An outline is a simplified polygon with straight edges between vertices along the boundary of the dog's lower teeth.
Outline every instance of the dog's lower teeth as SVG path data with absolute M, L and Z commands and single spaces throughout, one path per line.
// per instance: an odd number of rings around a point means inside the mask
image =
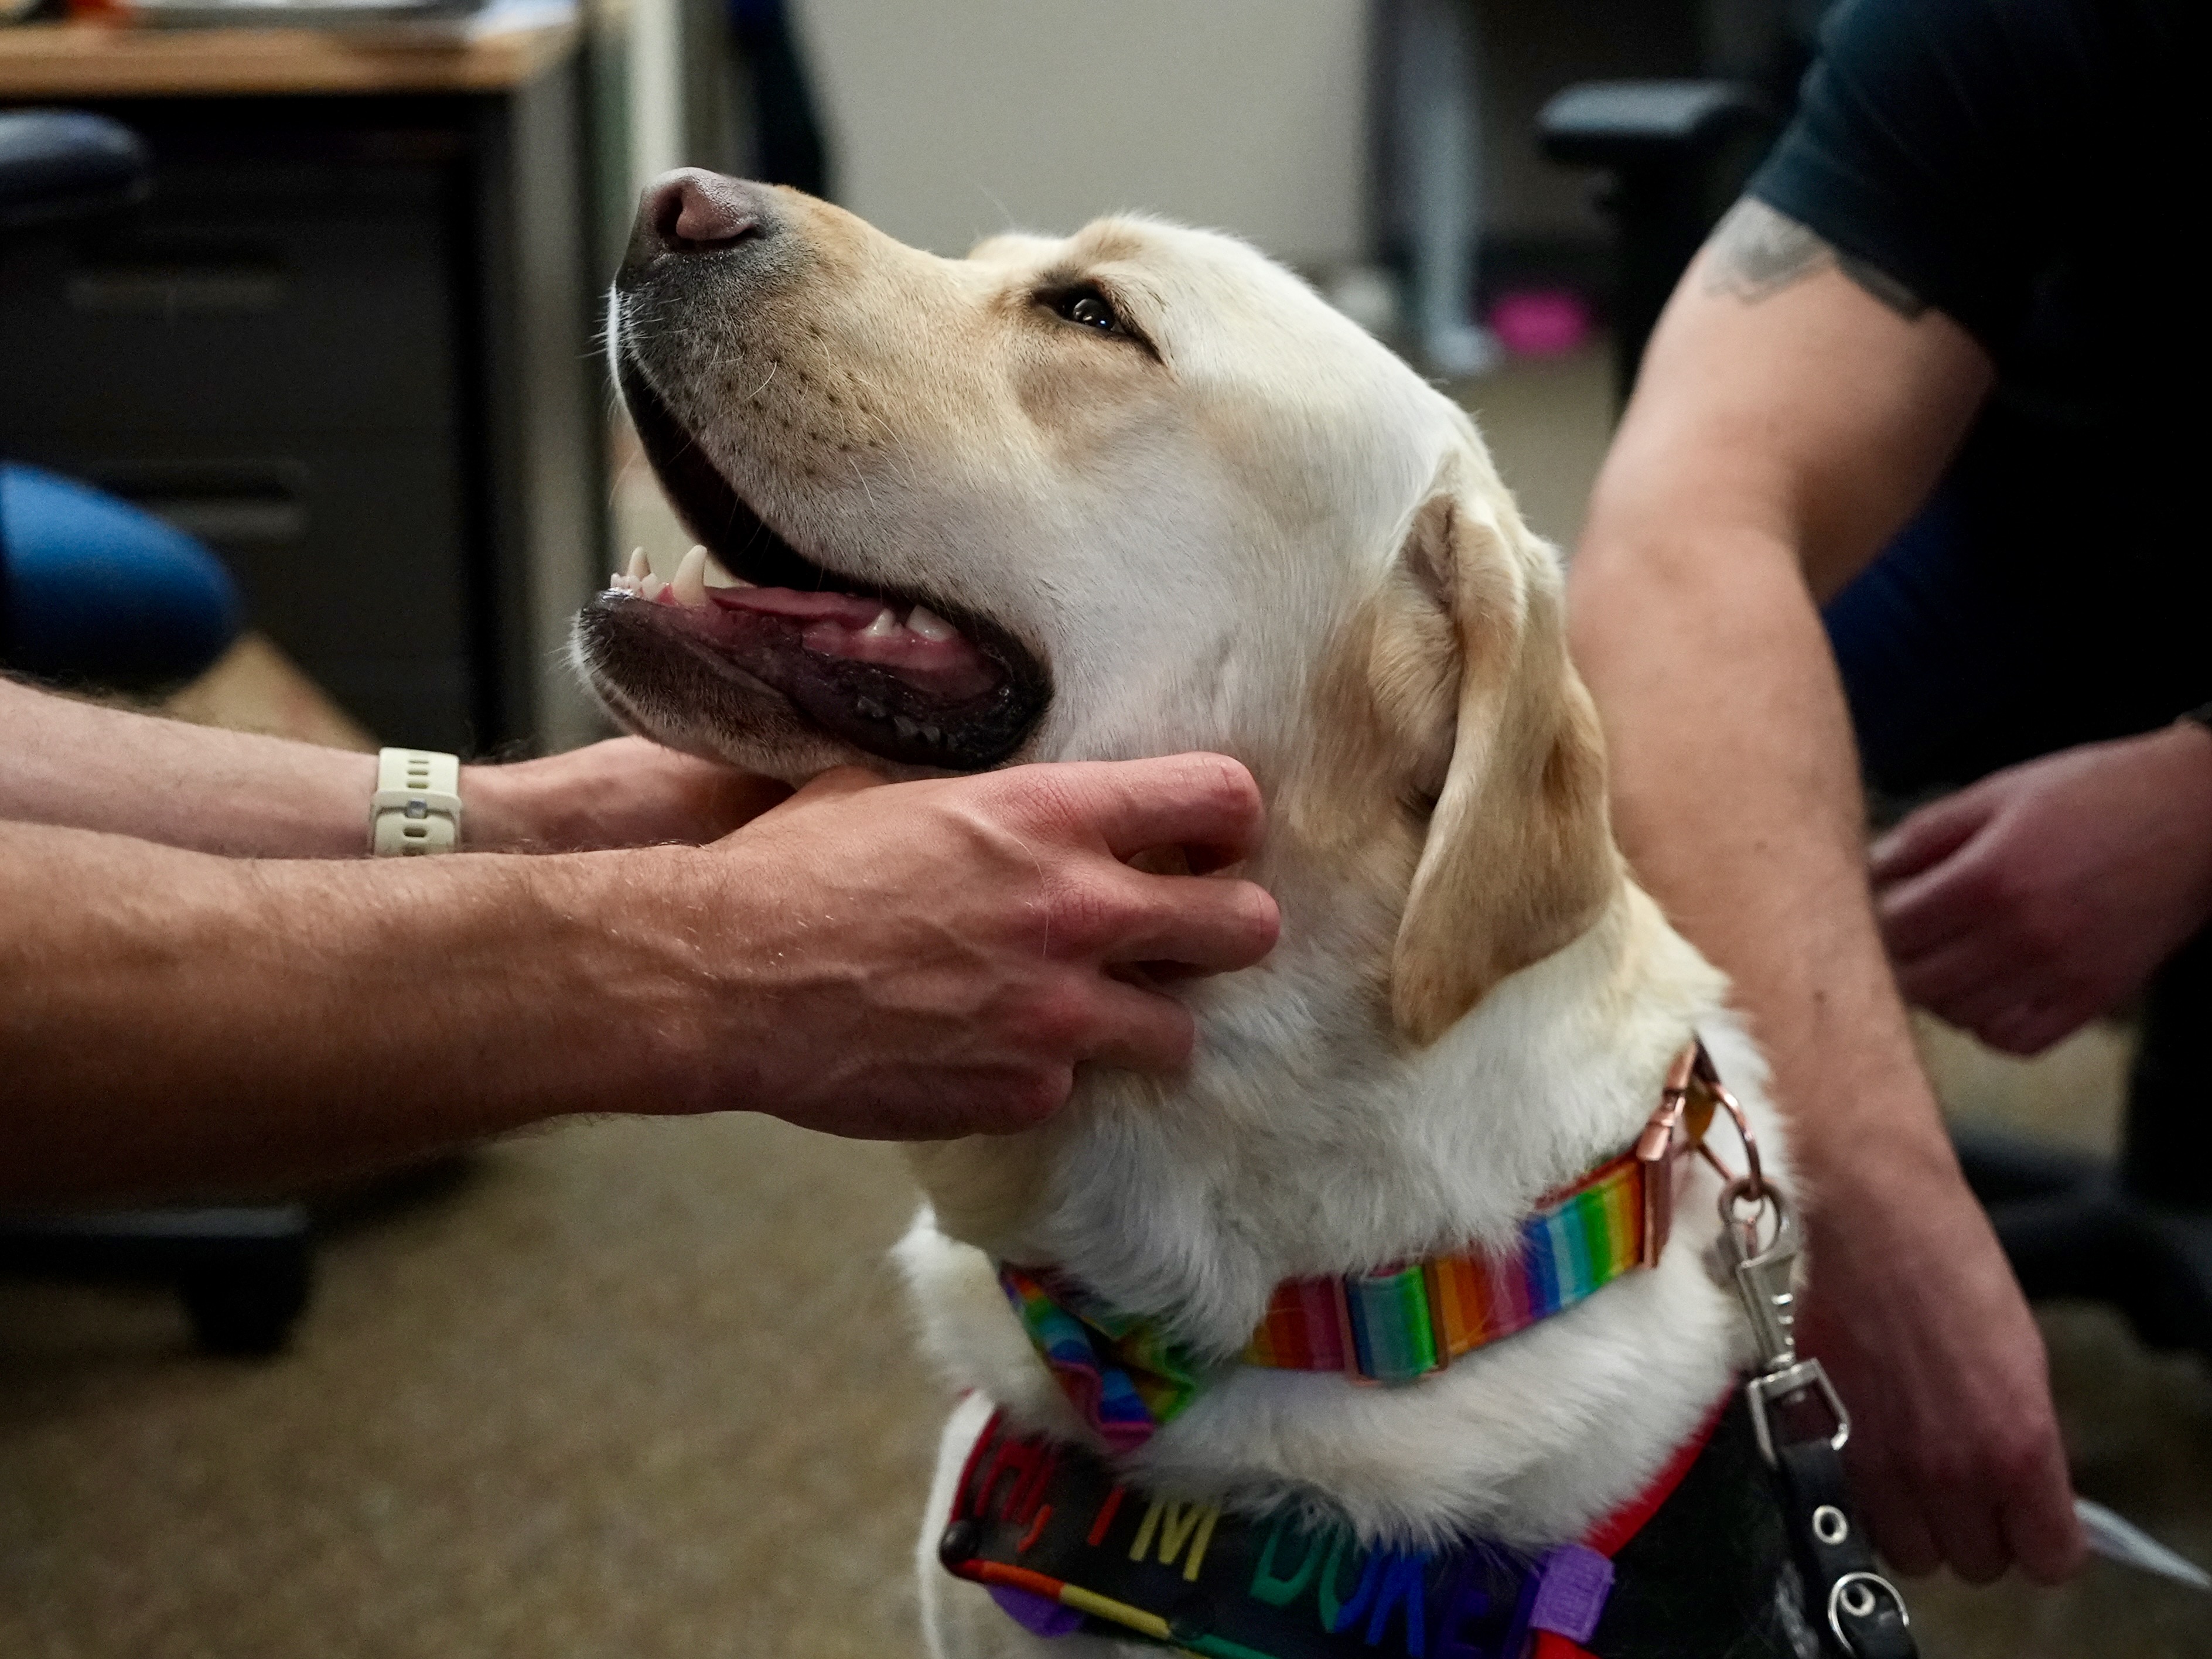
M 888 708 L 877 700 L 868 697 L 860 697 L 856 702 L 857 711 L 867 718 L 881 720 L 888 716 Z
M 918 604 L 911 611 L 906 623 L 907 628 L 923 639 L 934 642 L 941 642 L 957 637 L 957 630 L 943 619 Z

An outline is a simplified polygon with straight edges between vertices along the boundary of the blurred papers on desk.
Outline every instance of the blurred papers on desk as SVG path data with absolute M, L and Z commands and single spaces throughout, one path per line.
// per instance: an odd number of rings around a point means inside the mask
M 253 27 L 369 30 L 428 40 L 467 40 L 501 33 L 562 25 L 576 16 L 576 0 L 71 0 L 72 16 L 160 27 Z

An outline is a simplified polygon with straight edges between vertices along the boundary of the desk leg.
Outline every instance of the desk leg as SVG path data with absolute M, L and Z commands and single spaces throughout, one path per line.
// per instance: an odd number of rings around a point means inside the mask
M 486 100 L 478 117 L 477 265 L 483 343 L 484 410 L 490 435 L 492 572 L 488 592 L 497 732 L 527 738 L 540 753 L 567 748 L 605 733 L 604 719 L 568 666 L 566 648 L 572 617 L 611 568 L 600 392 L 605 371 L 596 351 L 597 296 L 603 274 L 592 270 L 583 61 L 578 58 L 507 95 Z
M 1497 342 L 1474 318 L 1474 246 L 1480 231 L 1481 158 L 1477 60 L 1473 37 L 1472 0 L 1405 0 L 1395 38 L 1395 84 L 1401 107 L 1401 165 L 1405 170 L 1412 244 L 1412 321 L 1421 351 L 1434 369 L 1447 375 L 1478 375 L 1495 367 L 1501 355 Z

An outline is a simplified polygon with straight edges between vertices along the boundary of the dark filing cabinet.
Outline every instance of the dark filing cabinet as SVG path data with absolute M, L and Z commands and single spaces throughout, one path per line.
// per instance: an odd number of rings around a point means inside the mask
M 14 240 L 0 251 L 0 453 L 88 481 L 149 507 L 216 548 L 242 582 L 252 625 L 270 636 L 357 719 L 386 741 L 472 753 L 523 741 L 555 745 L 586 733 L 589 720 L 558 662 L 565 620 L 608 567 L 586 206 L 575 58 L 563 52 L 519 86 L 291 95 L 67 97 L 134 127 L 156 158 L 153 198 L 119 223 Z

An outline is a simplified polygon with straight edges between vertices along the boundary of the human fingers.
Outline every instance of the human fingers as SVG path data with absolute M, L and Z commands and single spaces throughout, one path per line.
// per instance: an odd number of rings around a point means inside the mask
M 1904 1386 L 1895 1396 L 1866 1389 L 1870 1378 L 1844 1364 L 1856 1422 L 1845 1459 L 1853 1496 L 1875 1548 L 1901 1574 L 1921 1577 L 1947 1564 L 1971 1583 L 1985 1583 L 2002 1574 L 2013 1558 L 1999 1516 L 2000 1492 L 1992 1470 L 2002 1467 L 1996 1433 L 1986 1418 L 1930 1417 L 1912 1401 L 1906 1359 L 1896 1380 Z M 1954 1398 L 1946 1406 L 1966 1405 Z
M 1894 969 L 1900 992 L 1910 1005 L 1922 1008 L 2002 1052 L 2030 1057 L 2069 1035 L 2103 1011 L 2105 1002 L 2093 984 L 2044 971 L 2034 958 L 2024 957 L 2002 942 L 1978 936 L 1960 941 L 1923 958 L 1898 963 Z
M 1128 877 L 1137 899 L 1120 934 L 1100 952 L 1103 960 L 1118 963 L 1170 963 L 1202 975 L 1231 971 L 1255 964 L 1273 949 L 1279 932 L 1279 911 L 1272 896 L 1254 883 L 1224 878 L 1132 874 Z
M 1096 1032 L 1083 1047 L 1077 1058 L 1158 1075 L 1174 1074 L 1187 1066 L 1195 1042 L 1195 1024 L 1188 1008 L 1159 992 L 1102 977 L 1096 985 L 1093 1008 Z
M 2000 1395 L 1975 1418 L 1947 1425 L 1942 1436 L 1923 1443 L 1916 1480 L 1933 1545 L 1956 1573 L 1969 1583 L 1988 1583 L 2016 1562 L 2041 1583 L 2057 1583 L 2079 1567 L 2087 1548 L 2076 1516 L 2062 1438 L 2046 1402 L 2008 1402 Z
M 1962 1468 L 1921 1478 L 1922 1516 L 1932 1547 L 1941 1559 L 1960 1578 L 1972 1584 L 1987 1584 L 2002 1575 L 2013 1560 L 1987 1487 Z
M 1918 1577 L 1935 1571 L 1943 1560 L 1910 1492 L 1893 1468 L 1877 1465 L 1855 1450 L 1850 1455 L 1849 1470 L 1854 1499 L 1875 1547 L 1891 1565 L 1905 1576 Z
M 1971 936 L 1945 945 L 1928 953 L 1896 961 L 1893 965 L 1900 992 L 1910 1004 L 1927 1010 L 1962 1028 L 1971 1018 L 1990 1015 L 2020 1002 L 2022 994 L 2008 971 L 2008 963 L 1983 939 Z
M 1988 1046 L 1999 1051 L 2023 1057 L 2033 1057 L 2073 1033 L 2094 1016 L 2095 1010 L 2081 1008 L 2061 1002 L 2030 1001 L 2011 1005 L 1966 1027 Z
M 2056 1565 L 2063 1563 L 2063 1519 L 2050 1520 L 2053 1510 L 2071 1510 L 2063 1447 L 2049 1389 L 2047 1359 L 2039 1334 L 1984 1216 L 1961 1205 L 1957 1225 L 1942 1230 L 1965 1260 L 1936 1297 L 1923 1303 L 1906 1327 L 1880 1331 L 1878 1346 L 1858 1355 L 1879 1366 L 1861 1368 L 1868 1384 L 1867 1450 L 1888 1463 L 1925 1528 L 1929 1546 L 1965 1580 L 1984 1583 L 2002 1574 L 2015 1558 L 2005 1511 L 2017 1506 L 2061 1528 Z M 1923 1261 L 1906 1280 L 1905 1297 L 1942 1270 L 1933 1261 Z M 1986 1237 L 1986 1250 L 1972 1244 L 1977 1235 Z M 1941 1244 L 1929 1237 L 1918 1255 Z
M 1943 860 L 1969 841 L 1991 814 L 1992 805 L 1979 791 L 1969 789 L 1950 795 L 1915 811 L 1875 842 L 1869 851 L 1869 876 L 1877 890 L 1908 878 Z
M 1263 809 L 1257 786 L 1243 765 L 1224 756 L 1195 753 L 1126 762 L 1094 762 L 1012 770 L 1000 775 L 1009 787 L 1026 788 L 1037 795 L 1031 809 L 1088 830 L 1119 860 L 1164 847 L 1181 847 L 1196 852 L 1193 868 L 1214 867 L 1247 857 L 1258 848 L 1263 825 Z
M 1958 998 L 1944 1007 L 1933 1007 L 1929 1010 L 1958 1029 L 1972 1034 L 1987 1046 L 2003 1048 L 2020 1030 L 2029 1006 L 2022 991 L 2008 984 Z
M 2046 1586 L 2061 1583 L 2078 1572 L 2087 1558 L 2087 1541 L 2072 1498 L 2072 1489 L 2062 1446 L 2054 1440 L 2045 1447 L 2002 1494 L 1999 1515 L 2008 1548 L 2030 1577 Z
M 1925 956 L 1987 927 L 1991 921 L 1992 873 L 1979 846 L 1967 845 L 1954 848 L 1937 863 L 1876 891 L 1875 907 L 1885 947 L 1893 962 Z

